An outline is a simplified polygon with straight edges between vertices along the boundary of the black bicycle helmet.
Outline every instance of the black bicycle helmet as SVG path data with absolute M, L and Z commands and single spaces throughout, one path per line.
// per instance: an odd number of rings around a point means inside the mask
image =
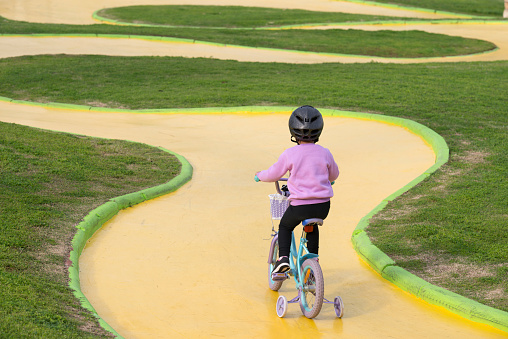
M 324 126 L 324 122 L 321 114 L 318 110 L 311 106 L 306 105 L 298 108 L 292 112 L 289 121 L 289 128 L 291 135 L 291 141 L 296 142 L 300 141 L 317 142 Z

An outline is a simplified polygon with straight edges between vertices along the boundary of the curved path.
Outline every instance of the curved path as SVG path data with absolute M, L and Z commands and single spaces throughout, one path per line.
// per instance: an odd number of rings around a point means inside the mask
M 110 138 L 127 139 L 165 147 L 185 156 L 195 168 L 192 181 L 176 192 L 122 212 L 96 234 L 85 250 L 80 261 L 82 289 L 103 319 L 127 338 L 251 337 L 430 338 L 503 338 L 505 334 L 486 326 L 476 324 L 418 300 L 386 282 L 359 260 L 350 243 L 350 236 L 358 221 L 388 195 L 405 185 L 433 164 L 434 155 L 421 139 L 401 128 L 381 123 L 342 118 L 328 118 L 321 143 L 330 148 L 338 160 L 342 174 L 337 186 L 332 211 L 322 231 L 321 255 L 326 283 L 325 295 L 330 298 L 340 294 L 346 303 L 346 316 L 336 320 L 332 307 L 325 307 L 316 320 L 303 318 L 298 306 L 292 305 L 285 320 L 275 317 L 274 306 L 278 294 L 268 290 L 266 282 L 266 256 L 270 227 L 266 195 L 272 191 L 271 184 L 254 184 L 252 173 L 271 164 L 282 150 L 290 146 L 285 133 L 288 113 L 253 115 L 239 114 L 215 115 L 100 113 L 61 110 L 0 102 L 0 120 L 38 127 Z M 95 9 L 142 2 L 125 0 L 111 1 L 45 1 L 47 8 L 28 0 L 12 2 L 0 0 L 0 15 L 15 19 L 34 21 L 32 8 L 38 8 L 38 20 L 45 22 L 86 21 Z M 3 37 L 0 41 L 0 58 L 17 48 L 19 54 L 55 53 L 56 45 L 62 45 L 76 53 L 95 53 L 119 55 L 121 46 L 132 53 L 140 47 L 132 40 L 108 40 L 106 45 L 95 47 L 88 44 L 102 39 L 87 40 L 62 38 L 53 46 L 50 38 L 32 38 L 17 47 L 16 39 Z M 372 7 L 323 1 L 258 1 L 255 5 L 341 10 L 347 5 L 368 13 Z M 295 293 L 290 282 L 280 292 L 289 297 Z M 504 46 L 496 52 L 499 59 L 508 59 Z M 248 48 L 236 54 L 254 54 Z M 439 25 L 453 30 L 457 26 Z M 154 4 L 172 1 L 149 1 Z M 218 1 L 201 1 L 212 5 Z M 261 133 L 258 126 L 267 127 Z M 498 25 L 505 31 L 507 25 Z
M 8 19 L 33 22 L 46 23 L 87 24 L 97 23 L 92 18 L 92 14 L 99 9 L 124 6 L 149 4 L 153 5 L 170 4 L 180 5 L 184 4 L 191 5 L 214 5 L 247 6 L 282 8 L 291 8 L 318 11 L 343 12 L 362 14 L 372 14 L 390 16 L 433 19 L 457 17 L 453 15 L 443 15 L 431 13 L 392 9 L 383 7 L 368 6 L 344 1 L 335 1 L 319 0 L 315 1 L 301 0 L 202 0 L 93 0 L 86 1 L 76 0 L 46 0 L 42 2 L 38 0 L 24 0 L 20 1 L 0 0 L 0 14 Z
M 54 37 L 30 37 L 8 36 L 0 37 L 0 57 L 11 57 L 29 54 L 55 53 L 76 54 L 102 54 L 128 56 L 150 55 L 163 56 L 206 57 L 252 62 L 321 63 L 329 62 L 354 63 L 380 62 L 385 63 L 409 63 L 507 60 L 508 50 L 508 22 L 496 23 L 439 24 L 429 23 L 370 25 L 343 25 L 320 27 L 306 27 L 313 29 L 319 28 L 326 29 L 335 28 L 371 30 L 389 29 L 394 30 L 418 30 L 434 33 L 460 36 L 470 38 L 487 40 L 499 47 L 496 51 L 468 56 L 424 58 L 391 58 L 322 54 L 236 46 L 225 46 L 221 44 L 203 44 L 188 42 L 178 39 L 163 41 L 144 40 L 139 38 L 116 38 Z M 93 12 L 102 8 L 143 4 L 190 4 L 213 5 L 236 5 L 285 8 L 295 8 L 311 10 L 348 12 L 352 13 L 433 19 L 455 18 L 456 16 L 373 6 L 341 1 L 280 0 L 276 1 L 264 0 L 259 1 L 247 0 L 150 0 L 93 0 L 84 2 L 77 0 L 47 0 L 42 4 L 37 0 L 26 0 L 20 1 L 0 0 L 0 14 L 8 19 L 43 23 L 88 24 L 98 23 L 92 17 Z

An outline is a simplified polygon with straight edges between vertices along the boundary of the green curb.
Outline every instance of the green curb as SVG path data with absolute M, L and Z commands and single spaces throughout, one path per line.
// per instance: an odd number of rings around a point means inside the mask
M 493 19 L 429 19 L 425 20 L 419 19 L 414 19 L 406 18 L 408 19 L 394 20 L 386 20 L 368 21 L 350 22 L 328 23 L 297 24 L 293 25 L 286 25 L 275 28 L 270 27 L 268 28 L 258 28 L 256 29 L 263 30 L 296 29 L 305 27 L 306 28 L 329 26 L 354 26 L 378 26 L 393 26 L 416 25 L 422 25 L 426 24 L 430 25 L 449 24 L 507 24 L 507 20 Z
M 500 310 L 489 307 L 472 300 L 463 297 L 440 287 L 431 284 L 417 277 L 397 266 L 389 266 L 383 270 L 382 275 L 384 278 L 398 286 L 402 289 L 432 304 L 443 307 L 454 313 L 476 322 L 489 325 L 504 331 L 508 331 L 508 313 Z
M 79 258 L 87 242 L 97 230 L 101 228 L 106 222 L 117 214 L 121 210 L 174 191 L 189 181 L 192 177 L 193 169 L 189 162 L 182 156 L 160 147 L 158 148 L 173 155 L 179 160 L 182 165 L 180 174 L 165 184 L 160 185 L 137 192 L 117 197 L 91 211 L 77 227 L 78 230 L 72 241 L 72 250 L 70 254 L 70 260 L 72 263 L 69 269 L 69 286 L 73 291 L 75 297 L 79 299 L 82 306 L 90 311 L 96 317 L 103 328 L 113 334 L 118 338 L 122 338 L 116 331 L 99 316 L 89 301 L 81 291 L 79 273 Z
M 350 116 L 377 121 L 396 125 L 402 127 L 419 136 L 429 144 L 436 156 L 435 164 L 415 179 L 383 200 L 380 204 L 359 221 L 353 233 L 351 240 L 354 248 L 360 257 L 366 261 L 380 275 L 400 288 L 434 305 L 440 306 L 467 319 L 492 326 L 501 330 L 508 332 L 508 313 L 479 303 L 439 287 L 433 285 L 397 266 L 393 260 L 372 243 L 365 231 L 372 217 L 387 206 L 388 202 L 398 197 L 424 180 L 449 160 L 449 149 L 444 139 L 439 135 L 430 129 L 413 121 L 399 118 L 368 114 L 362 115 L 346 114 Z
M 378 273 L 382 275 L 383 272 L 387 267 L 395 265 L 395 262 L 383 252 L 378 249 L 375 245 L 373 245 L 366 232 L 359 232 L 352 236 L 353 247 L 360 257 L 365 261 Z
M 343 1 L 374 6 L 403 10 L 407 10 L 419 12 L 439 14 L 443 15 L 454 16 L 458 18 L 494 18 L 496 17 L 483 16 L 479 16 L 467 14 L 463 14 L 445 11 L 436 10 L 424 8 L 410 6 L 406 6 L 395 4 L 382 3 L 374 1 L 362 0 L 340 0 Z

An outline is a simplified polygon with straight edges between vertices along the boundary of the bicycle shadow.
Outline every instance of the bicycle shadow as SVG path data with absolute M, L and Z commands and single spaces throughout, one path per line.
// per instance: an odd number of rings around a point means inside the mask
M 340 335 L 343 331 L 343 320 L 336 317 L 333 305 L 324 304 L 320 313 L 315 319 L 309 319 L 304 316 L 300 309 L 299 303 L 288 304 L 288 310 L 284 318 L 279 318 L 276 313 L 276 303 L 279 295 L 283 295 L 289 298 L 296 297 L 297 293 L 294 288 L 294 281 L 287 280 L 278 292 L 267 289 L 265 293 L 265 300 L 266 310 L 273 320 L 270 323 L 267 334 L 278 333 L 275 337 L 280 338 L 280 334 L 282 337 L 301 338 L 308 338 L 310 333 L 312 333 L 312 338 L 318 338 L 323 337 L 325 332 L 333 331 L 334 335 Z M 326 327 L 327 331 L 320 331 Z M 295 337 L 295 332 L 300 335 Z

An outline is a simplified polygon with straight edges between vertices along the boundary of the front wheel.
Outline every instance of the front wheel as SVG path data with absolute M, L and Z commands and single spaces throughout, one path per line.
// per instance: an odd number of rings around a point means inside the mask
M 316 317 L 319 313 L 322 307 L 324 296 L 324 280 L 321 268 L 318 262 L 314 259 L 306 259 L 302 266 L 302 283 L 303 287 L 300 299 L 300 307 L 304 315 L 309 319 Z
M 278 241 L 276 241 L 274 245 L 274 249 L 271 261 L 268 266 L 268 280 L 269 288 L 274 291 L 278 291 L 281 287 L 283 283 L 283 281 L 274 281 L 272 278 L 272 271 L 278 258 L 277 256 L 279 251 L 278 250 Z

